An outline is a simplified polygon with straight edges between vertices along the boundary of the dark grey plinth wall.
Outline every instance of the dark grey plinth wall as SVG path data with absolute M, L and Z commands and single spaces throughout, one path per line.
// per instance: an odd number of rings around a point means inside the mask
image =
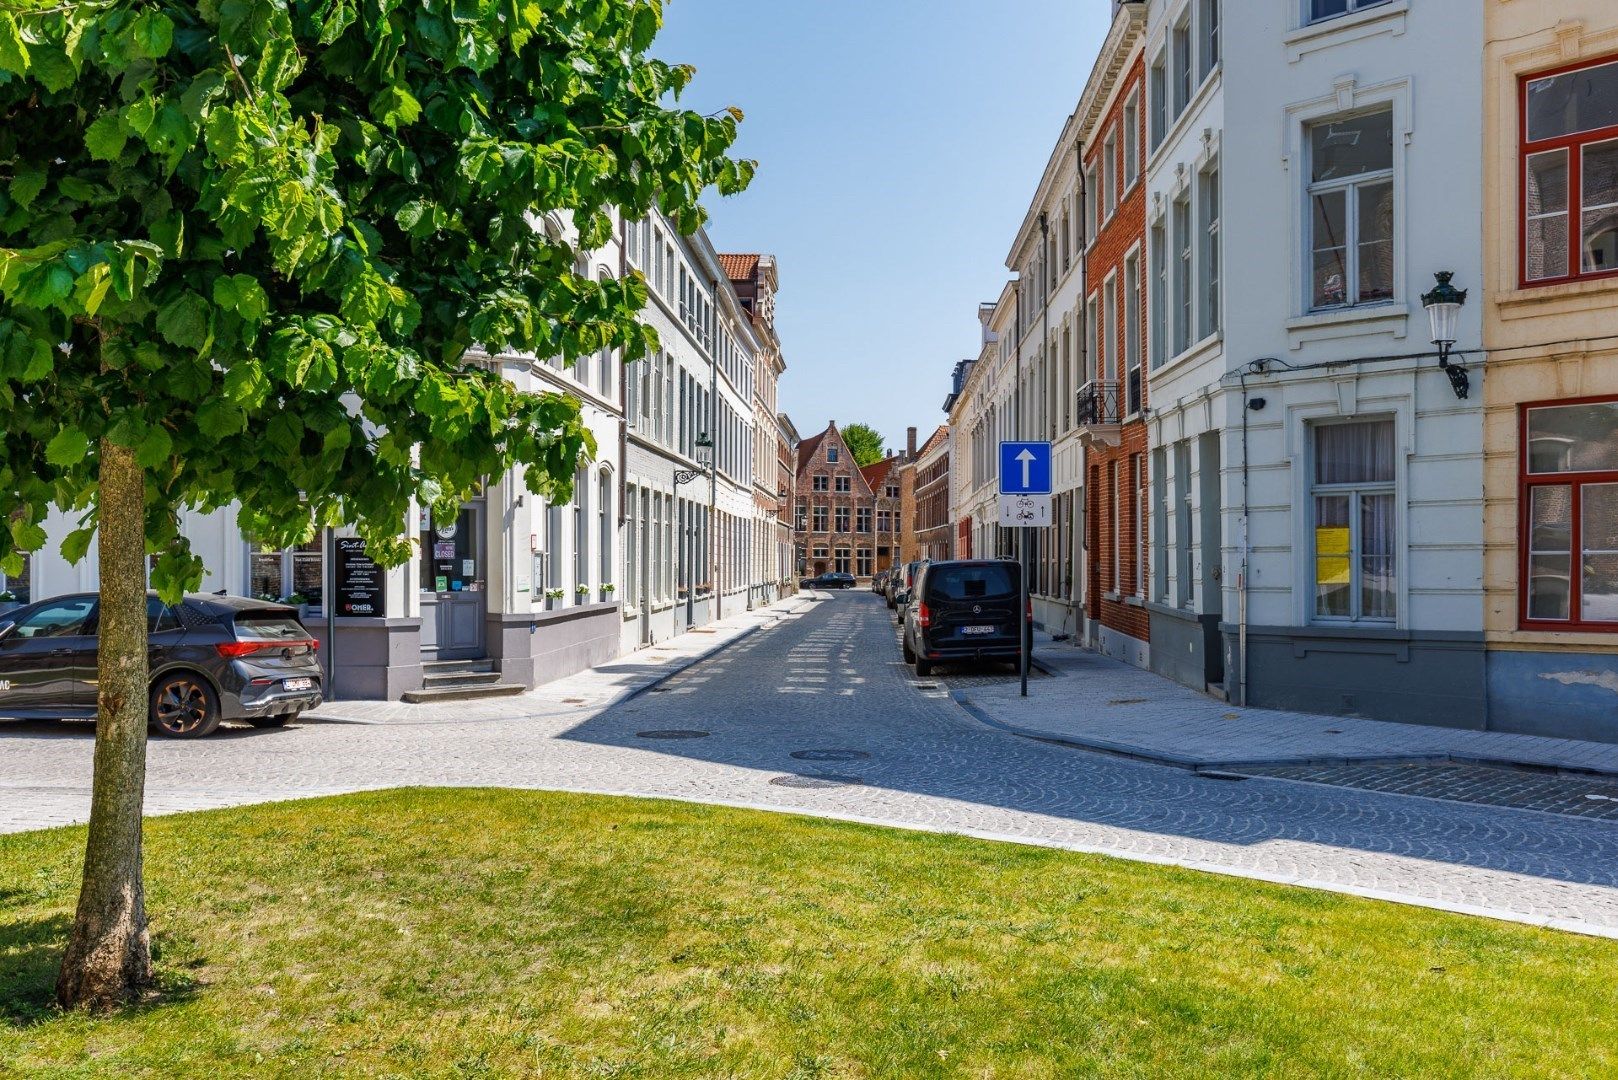
M 1482 634 L 1383 630 L 1346 631 L 1333 628 L 1259 626 L 1248 629 L 1248 702 L 1252 706 L 1457 728 L 1480 729 L 1487 727 L 1487 667 Z M 1239 659 L 1235 625 L 1221 624 L 1229 667 L 1226 674 L 1233 701 L 1239 694 Z
M 336 669 L 332 676 L 330 689 L 336 700 L 397 700 L 403 693 L 423 686 L 420 618 L 337 618 L 333 624 Z M 317 618 L 310 623 L 316 634 L 325 634 L 327 623 Z M 323 661 L 329 665 L 332 642 L 322 640 Z
M 1488 653 L 1490 730 L 1618 743 L 1618 655 L 1606 653 L 1538 652 L 1502 649 Z
M 523 615 L 489 614 L 486 625 L 489 657 L 497 661 L 504 681 L 534 687 L 615 659 L 621 653 L 622 615 L 618 603 L 601 603 Z
M 1148 602 L 1151 647 L 1150 664 L 1153 672 L 1200 691 L 1206 690 L 1210 685 L 1221 686 L 1223 679 L 1223 655 L 1219 632 L 1219 615 L 1205 615 Z

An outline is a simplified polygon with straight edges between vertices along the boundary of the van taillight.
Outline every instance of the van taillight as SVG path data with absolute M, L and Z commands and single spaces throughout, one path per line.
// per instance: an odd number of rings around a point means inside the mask
M 929 629 L 931 620 L 930 608 L 923 602 L 918 608 L 918 622 L 922 629 Z
M 1033 621 L 1033 611 L 1031 598 L 1029 598 L 1027 602 L 1027 607 L 1025 615 L 1027 622 L 1032 623 Z

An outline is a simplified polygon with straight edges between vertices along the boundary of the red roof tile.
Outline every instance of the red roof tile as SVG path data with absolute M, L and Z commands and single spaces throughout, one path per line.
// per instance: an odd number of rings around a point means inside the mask
M 732 281 L 750 281 L 754 279 L 761 256 L 757 254 L 719 254 L 718 258 L 727 277 Z

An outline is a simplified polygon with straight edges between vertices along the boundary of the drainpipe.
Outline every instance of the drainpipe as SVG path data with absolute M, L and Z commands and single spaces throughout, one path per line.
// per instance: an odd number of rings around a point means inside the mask
M 1088 203 L 1087 182 L 1084 166 L 1084 141 L 1079 139 L 1076 146 L 1076 159 L 1078 182 L 1078 200 L 1076 224 L 1080 282 L 1077 311 L 1078 315 L 1075 348 L 1080 376 L 1088 382 L 1090 358 L 1088 354 L 1087 295 L 1088 274 L 1087 269 L 1087 208 Z M 1082 574 L 1078 575 L 1078 603 L 1087 611 L 1083 621 L 1088 624 L 1087 609 L 1089 578 L 1088 530 L 1090 522 L 1087 506 L 1090 491 L 1088 483 L 1088 447 L 1080 469 L 1086 498 L 1080 501 L 1081 527 L 1079 531 L 1079 561 Z M 1075 394 L 1074 407 L 1076 425 L 1078 402 Z M 1089 639 L 1087 624 L 1084 639 Z
M 1238 678 L 1240 699 L 1239 704 L 1245 706 L 1248 702 L 1248 622 L 1250 531 L 1249 478 L 1249 420 L 1250 402 L 1245 381 L 1247 372 L 1244 367 L 1239 373 L 1241 390 L 1242 434 L 1242 514 L 1240 520 L 1240 559 L 1237 582 L 1238 592 Z

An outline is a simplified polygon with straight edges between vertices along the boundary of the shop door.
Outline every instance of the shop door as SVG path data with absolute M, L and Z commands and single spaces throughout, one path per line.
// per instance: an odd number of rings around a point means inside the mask
M 486 655 L 485 618 L 487 610 L 484 505 L 478 502 L 465 505 L 452 522 L 429 518 L 422 533 L 422 585 L 423 652 L 438 660 L 477 659 Z

